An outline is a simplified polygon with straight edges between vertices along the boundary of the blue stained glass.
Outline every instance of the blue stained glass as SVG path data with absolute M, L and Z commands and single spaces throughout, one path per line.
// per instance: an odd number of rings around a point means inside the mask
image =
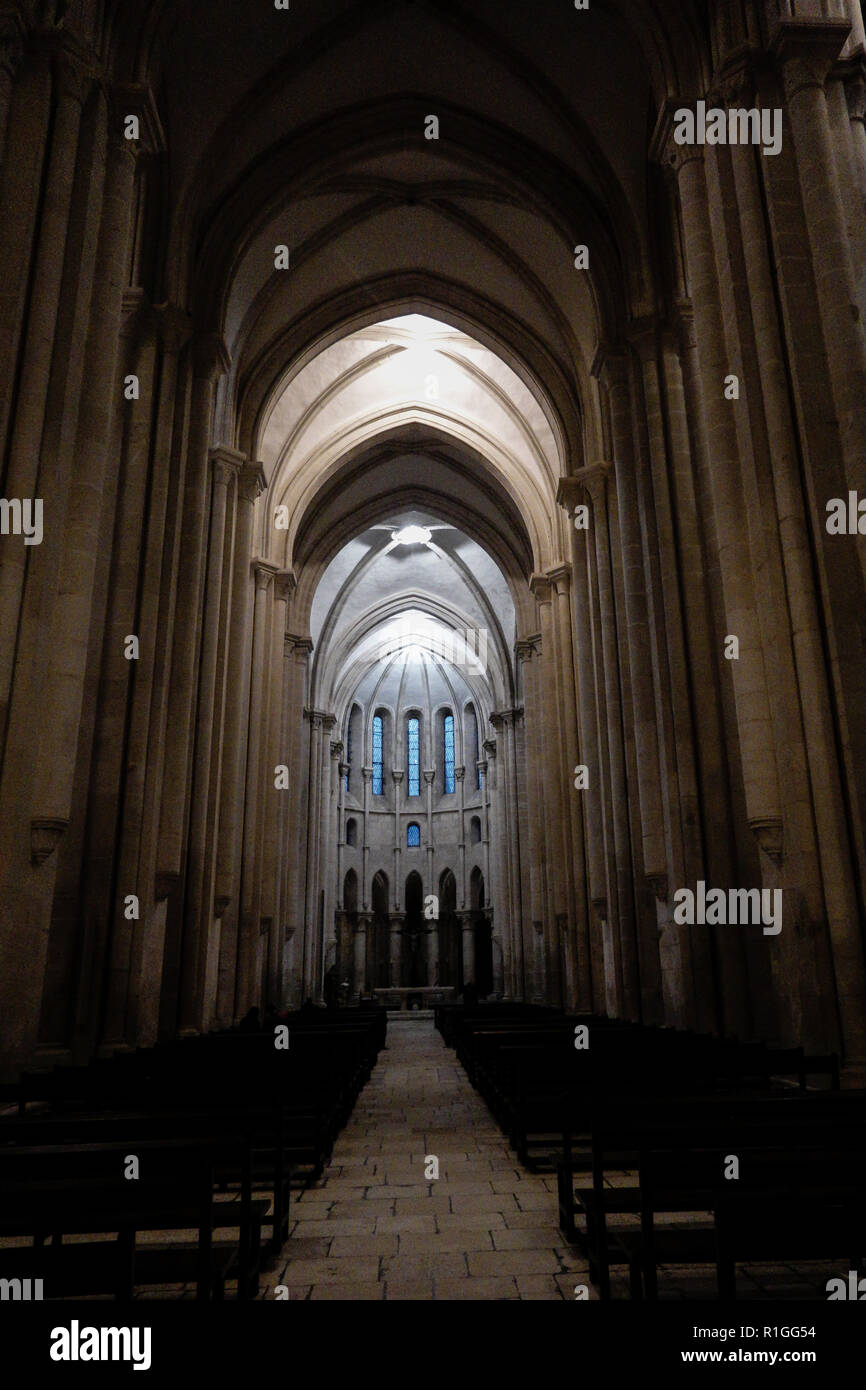
M 346 759 L 347 769 L 345 777 L 345 789 L 348 793 L 350 789 L 350 767 L 352 755 L 351 715 L 347 725 L 346 740 Z
M 420 726 L 418 718 L 409 718 L 408 723 L 408 795 L 411 797 L 420 795 L 420 773 L 419 762 Z
M 420 847 L 420 826 L 416 823 L 409 823 L 407 830 L 407 847 Z
M 444 765 L 445 793 L 450 794 L 455 792 L 455 764 L 454 741 L 454 718 L 450 714 L 445 717 L 444 724 Z
M 383 719 L 378 715 L 373 718 L 372 739 L 372 791 L 374 795 L 383 795 Z

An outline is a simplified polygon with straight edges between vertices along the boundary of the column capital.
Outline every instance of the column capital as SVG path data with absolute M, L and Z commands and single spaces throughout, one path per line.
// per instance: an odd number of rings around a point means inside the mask
M 496 739 L 485 739 L 482 744 L 484 750 L 487 754 L 489 758 L 495 758 L 497 751 L 497 743 Z
M 572 566 L 566 562 L 548 570 L 546 573 L 556 595 L 568 594 L 572 579 Z
M 861 51 L 850 58 L 842 60 L 833 67 L 833 75 L 839 77 L 843 82 L 850 119 L 862 123 L 866 122 L 866 56 Z
M 333 739 L 330 743 L 330 754 L 332 759 L 339 760 L 344 750 L 344 746 L 342 741 L 335 741 Z M 344 765 L 340 762 L 339 766 L 341 767 Z
M 532 594 L 538 604 L 545 604 L 551 602 L 551 585 L 547 574 L 533 573 L 529 581 L 529 587 Z
M 290 633 L 285 633 L 285 640 L 286 648 L 291 650 L 293 656 L 299 664 L 306 663 L 314 647 L 311 638 Z
M 229 370 L 232 359 L 225 341 L 218 332 L 198 333 L 193 340 L 194 373 L 197 378 L 214 381 Z
M 146 83 L 113 84 L 109 93 L 109 120 L 112 131 L 111 139 L 115 144 L 118 140 L 136 154 L 155 155 L 164 153 L 166 148 L 165 136 L 151 87 Z M 135 115 L 139 123 L 140 138 L 138 142 L 126 139 L 123 129 L 125 118 L 130 115 Z
M 246 460 L 241 468 L 238 481 L 239 496 L 248 503 L 254 503 L 266 488 L 267 482 L 265 472 L 262 463 Z
M 560 480 L 557 496 L 557 503 L 571 513 L 580 502 L 582 492 L 586 493 L 594 504 L 604 505 L 608 477 L 613 473 L 614 467 L 613 463 L 603 460 L 583 468 L 568 477 Z
M 514 650 L 517 657 L 522 664 L 531 661 L 535 655 L 541 655 L 542 643 L 541 634 L 537 634 L 527 638 L 517 640 L 514 645 Z
M 776 58 L 779 65 L 785 96 L 788 103 L 800 92 L 809 88 L 823 88 L 832 66 L 839 58 L 851 31 L 849 19 L 836 19 L 803 17 L 779 19 L 770 36 L 769 48 Z
M 294 572 L 290 570 L 281 569 L 275 574 L 274 581 L 274 587 L 275 597 L 278 601 L 287 602 L 289 598 L 296 588 L 296 581 Z
M 251 561 L 251 568 L 257 589 L 263 591 L 270 587 L 278 568 L 272 563 L 259 558 Z
M 154 307 L 153 311 L 162 343 L 165 350 L 173 354 L 179 353 L 191 338 L 193 333 L 193 322 L 191 316 L 179 305 L 167 301 Z
M 432 785 L 435 777 L 435 769 L 424 769 L 422 772 L 423 777 L 426 785 Z
M 209 456 L 213 478 L 215 483 L 226 486 L 238 475 L 245 461 L 245 456 L 224 445 L 219 445 L 210 449 Z
M 24 58 L 26 39 L 26 29 L 18 9 L 5 6 L 0 10 L 0 70 L 10 78 L 14 77 Z
M 461 766 L 459 767 L 455 767 L 454 772 L 456 781 L 461 782 L 465 779 L 465 766 Z
M 678 111 L 694 109 L 694 103 L 686 102 L 670 97 L 661 107 L 649 146 L 649 159 L 677 178 L 687 163 L 695 161 L 703 162 L 704 146 L 696 144 L 678 144 L 674 137 L 675 118 Z
M 305 707 L 304 712 L 304 716 L 308 721 L 313 729 L 317 731 L 324 729 L 328 731 L 336 725 L 336 719 L 334 715 L 328 713 L 328 712 Z
M 373 771 L 372 767 L 362 767 L 361 770 L 362 778 L 365 783 L 371 783 Z
M 403 769 L 392 769 L 391 774 L 393 782 L 398 785 L 402 782 L 405 774 Z
M 488 769 L 488 762 L 486 758 L 477 760 L 475 764 L 477 770 L 484 776 L 486 776 Z
M 630 323 L 627 330 L 629 341 L 643 363 L 654 359 L 657 355 L 660 337 L 664 329 L 664 325 L 659 315 L 649 314 L 633 319 Z
M 524 712 L 523 706 L 491 713 L 490 721 L 494 728 L 513 728 L 522 719 Z
M 615 385 L 628 385 L 629 373 L 629 365 L 628 346 L 623 343 L 603 343 L 598 346 L 589 371 L 609 392 Z
M 341 761 L 339 765 L 339 772 L 342 777 L 347 776 L 351 770 L 351 764 L 347 762 Z

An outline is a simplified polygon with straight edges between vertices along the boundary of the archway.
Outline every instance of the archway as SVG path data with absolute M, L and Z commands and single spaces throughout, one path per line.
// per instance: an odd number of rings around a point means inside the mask
M 440 984 L 454 987 L 459 994 L 462 987 L 459 925 L 456 913 L 456 879 L 451 869 L 445 869 L 440 877 L 439 888 L 439 924 Z

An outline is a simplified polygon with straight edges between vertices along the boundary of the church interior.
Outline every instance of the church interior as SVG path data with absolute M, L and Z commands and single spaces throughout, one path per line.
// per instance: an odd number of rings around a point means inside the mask
M 0 1281 L 4 1298 L 106 1301 L 804 1301 L 857 1298 L 866 1252 L 866 35 L 859 0 L 136 0 L 0 0 L 0 1188 Z M 768 148 L 751 113 L 778 119 L 779 148 Z

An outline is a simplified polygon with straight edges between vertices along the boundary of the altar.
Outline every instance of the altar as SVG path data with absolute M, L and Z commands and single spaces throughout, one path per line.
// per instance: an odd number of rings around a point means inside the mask
M 427 1009 L 439 1004 L 454 1002 L 456 990 L 453 986 L 413 986 L 409 987 L 399 987 L 377 988 L 372 991 L 373 997 L 388 1009 L 406 1012 L 415 1007 L 419 1009 Z

